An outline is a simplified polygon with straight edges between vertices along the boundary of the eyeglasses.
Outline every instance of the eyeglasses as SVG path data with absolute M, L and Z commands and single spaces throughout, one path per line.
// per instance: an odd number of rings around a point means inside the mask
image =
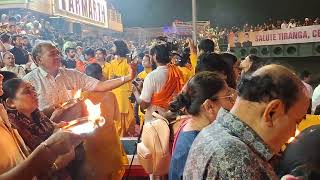
M 231 88 L 230 89 L 229 87 L 228 92 L 227 94 L 229 95 L 223 96 L 214 96 L 209 99 L 216 101 L 215 100 L 223 99 L 227 99 L 229 102 L 234 103 L 236 99 L 237 95 L 237 94 L 236 90 L 235 90 Z

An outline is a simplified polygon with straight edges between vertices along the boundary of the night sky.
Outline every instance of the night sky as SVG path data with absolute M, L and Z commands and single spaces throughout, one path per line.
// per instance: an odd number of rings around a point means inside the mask
M 313 17 L 320 16 L 320 0 L 198 0 L 198 20 L 208 20 L 220 26 L 227 26 L 243 24 L 247 22 L 256 24 L 264 22 L 270 17 L 274 19 L 288 19 L 292 17 L 296 18 Z M 168 25 L 175 19 L 179 19 L 185 21 L 191 21 L 191 0 L 111 0 L 116 7 L 121 11 L 123 22 L 126 27 L 156 27 Z

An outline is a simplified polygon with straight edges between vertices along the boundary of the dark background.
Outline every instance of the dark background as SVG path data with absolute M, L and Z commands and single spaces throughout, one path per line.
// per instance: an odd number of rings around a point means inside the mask
M 298 18 L 303 19 L 306 17 L 320 17 L 320 0 L 197 0 L 198 6 L 198 20 L 210 20 L 212 24 L 221 26 L 242 25 L 246 23 L 262 24 L 264 22 L 270 17 L 274 19 L 281 19 Z M 179 19 L 185 21 L 191 21 L 191 0 L 111 0 L 112 3 L 121 11 L 123 22 L 126 27 L 156 27 L 168 25 L 175 19 Z

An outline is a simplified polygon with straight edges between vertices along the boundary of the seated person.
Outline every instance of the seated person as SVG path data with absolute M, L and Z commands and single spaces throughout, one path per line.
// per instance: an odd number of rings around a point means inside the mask
M 11 52 L 7 51 L 8 52 L 3 53 L 3 59 L 4 67 L 0 70 L 3 71 L 9 71 L 15 73 L 19 78 L 23 78 L 24 77 L 26 73 L 23 67 L 19 66 L 15 64 L 15 58 L 13 54 Z
M 56 166 L 55 167 L 55 162 L 62 156 L 69 152 L 69 150 L 74 148 L 81 143 L 84 138 L 84 136 L 74 134 L 69 131 L 58 131 L 58 132 L 49 137 L 49 139 L 44 142 L 33 151 L 30 155 L 10 169 L 4 170 L 2 165 L 8 157 L 3 154 L 3 150 L 0 160 L 0 180 L 15 180 L 17 179 L 30 180 L 36 179 L 55 170 Z M 0 146 L 2 150 L 8 148 L 8 144 L 3 144 L 3 142 L 8 142 L 5 136 L 1 136 L 0 141 Z M 4 126 L 0 126 L 0 133 L 1 131 Z
M 21 179 L 31 180 L 36 176 L 40 176 L 49 172 L 55 170 L 56 164 L 57 159 L 67 153 L 81 142 L 83 138 L 70 132 L 60 131 L 56 133 L 43 143 L 34 150 L 30 155 L 29 150 L 26 146 L 20 135 L 8 120 L 8 116 L 2 104 L 0 104 L 0 147 L 1 151 L 0 162 L 0 179 L 4 180 Z M 0 78 L 0 86 L 2 87 L 3 76 L 1 73 Z M 0 90 L 0 95 L 4 94 L 2 88 Z
M 2 101 L 3 101 L 8 113 L 9 120 L 12 125 L 18 132 L 21 136 L 23 140 L 30 150 L 33 151 L 43 142 L 49 138 L 54 132 L 55 128 L 59 128 L 65 124 L 63 121 L 60 125 L 55 124 L 46 117 L 43 113 L 39 111 L 38 107 L 38 103 L 37 94 L 32 86 L 20 79 L 12 79 L 5 82 L 3 86 L 3 90 Z M 68 165 L 64 161 L 70 162 L 69 161 L 74 158 L 74 152 L 71 148 L 68 157 L 57 164 L 58 168 L 63 168 Z M 61 172 L 60 176 L 68 176 L 67 172 Z
M 214 121 L 218 112 L 221 107 L 227 110 L 231 110 L 236 97 L 236 92 L 230 89 L 225 82 L 218 74 L 210 72 L 201 72 L 203 73 L 196 74 L 188 83 L 185 91 L 177 96 L 175 100 L 170 105 L 169 109 L 174 112 L 180 111 L 180 109 L 184 108 L 190 116 L 184 122 L 180 128 L 180 131 L 175 139 L 173 149 L 173 154 L 170 165 L 169 180 L 182 179 L 185 164 L 191 146 L 194 140 L 200 131 Z

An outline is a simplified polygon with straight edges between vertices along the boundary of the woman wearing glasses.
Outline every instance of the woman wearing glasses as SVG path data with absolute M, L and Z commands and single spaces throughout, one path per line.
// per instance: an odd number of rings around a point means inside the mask
M 235 90 L 231 89 L 223 79 L 220 74 L 212 72 L 201 72 L 190 79 L 184 91 L 176 97 L 176 98 L 170 105 L 170 111 L 177 112 L 182 109 L 189 115 L 184 120 L 179 131 L 178 132 L 175 139 L 173 149 L 173 155 L 171 160 L 169 176 L 170 180 L 182 179 L 183 172 L 186 160 L 191 146 L 194 140 L 200 131 L 214 121 L 220 108 L 230 110 L 232 107 L 236 98 Z

